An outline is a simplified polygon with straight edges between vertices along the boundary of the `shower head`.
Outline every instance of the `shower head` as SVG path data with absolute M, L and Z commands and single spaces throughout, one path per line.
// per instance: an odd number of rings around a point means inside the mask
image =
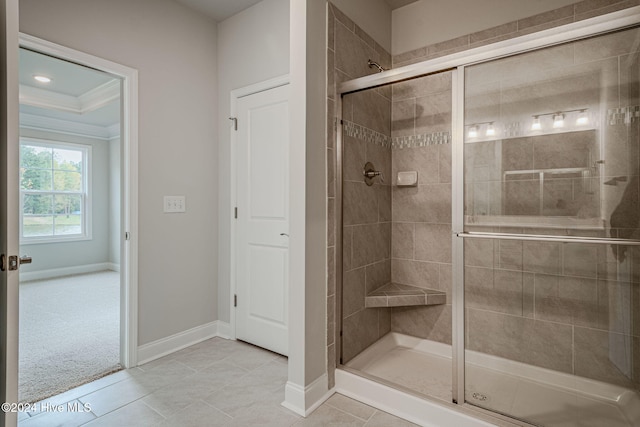
M 378 63 L 370 59 L 369 58 L 368 63 L 369 68 L 377 68 L 379 72 L 383 72 L 387 70 L 385 69 Z

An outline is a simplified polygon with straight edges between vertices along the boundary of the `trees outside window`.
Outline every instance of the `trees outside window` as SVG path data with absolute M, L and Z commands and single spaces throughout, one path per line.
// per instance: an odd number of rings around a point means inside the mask
M 21 225 L 21 238 L 23 243 L 31 241 L 43 242 L 57 240 L 84 238 L 88 237 L 87 228 L 87 176 L 90 146 L 54 143 L 29 140 L 22 140 L 20 154 Z

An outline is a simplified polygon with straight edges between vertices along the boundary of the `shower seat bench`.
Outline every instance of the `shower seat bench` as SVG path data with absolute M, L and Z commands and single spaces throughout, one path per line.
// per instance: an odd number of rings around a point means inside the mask
M 413 306 L 431 305 L 446 304 L 446 292 L 442 291 L 395 283 L 388 283 L 368 294 L 365 298 L 365 307 L 369 308 L 380 307 L 390 307 Z

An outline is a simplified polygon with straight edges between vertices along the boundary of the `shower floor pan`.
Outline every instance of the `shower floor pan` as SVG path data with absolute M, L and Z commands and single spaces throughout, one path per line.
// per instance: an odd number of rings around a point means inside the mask
M 622 387 L 558 372 L 472 351 L 466 351 L 466 402 L 540 425 L 558 427 L 580 426 L 607 427 L 640 426 L 640 397 L 637 392 Z M 350 368 L 399 385 L 423 394 L 450 402 L 452 397 L 451 386 L 451 346 L 392 332 L 386 335 L 345 365 Z

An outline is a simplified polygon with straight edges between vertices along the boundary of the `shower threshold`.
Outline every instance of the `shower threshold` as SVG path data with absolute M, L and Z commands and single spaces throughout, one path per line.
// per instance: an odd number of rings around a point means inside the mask
M 547 426 L 601 426 L 616 427 L 640 425 L 640 397 L 638 393 L 626 388 L 505 359 L 473 351 L 466 351 L 466 402 L 474 405 L 536 424 Z M 345 365 L 350 368 L 398 385 L 424 395 L 450 402 L 452 398 L 451 383 L 451 346 L 402 334 L 390 332 Z

